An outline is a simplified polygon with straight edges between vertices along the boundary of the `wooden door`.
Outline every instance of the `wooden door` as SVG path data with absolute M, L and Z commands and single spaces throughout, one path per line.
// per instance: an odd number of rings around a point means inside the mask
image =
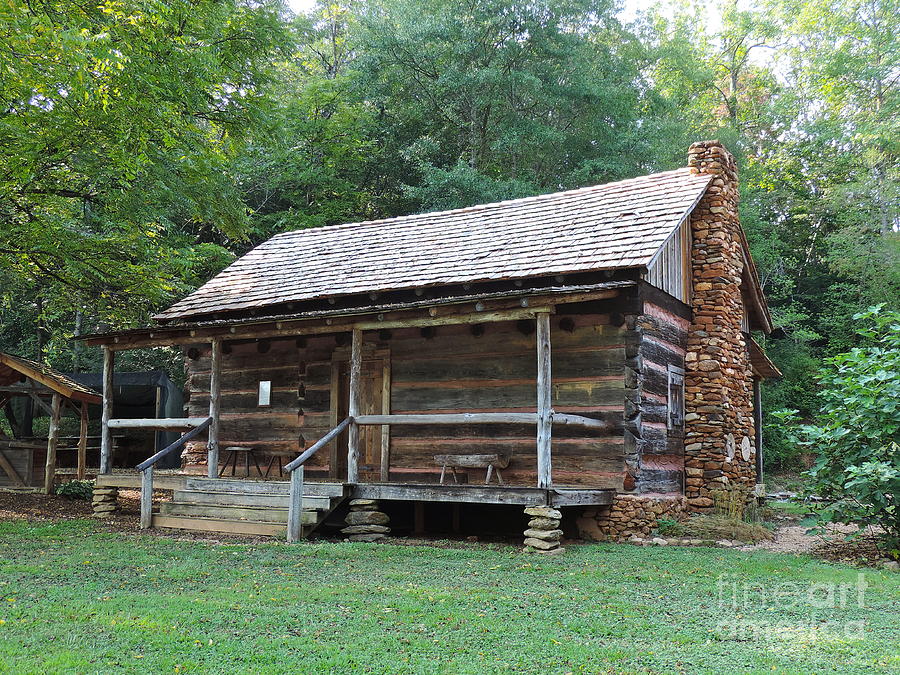
M 390 412 L 389 397 L 389 357 L 382 354 L 364 355 L 362 363 L 360 389 L 360 414 L 386 414 Z M 363 426 L 360 430 L 360 443 L 359 476 L 361 482 L 371 482 L 383 479 L 387 481 L 387 454 L 389 450 L 389 427 Z M 345 359 L 335 362 L 339 381 L 339 389 L 337 414 L 332 416 L 339 421 L 347 417 L 349 405 L 349 363 Z M 337 471 L 333 478 L 342 479 L 346 478 L 348 433 L 344 432 L 337 440 L 337 451 L 335 464 Z

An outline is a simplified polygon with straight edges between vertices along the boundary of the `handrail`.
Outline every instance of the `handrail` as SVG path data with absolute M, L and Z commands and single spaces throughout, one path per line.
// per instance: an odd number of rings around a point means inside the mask
M 111 429 L 146 429 L 169 430 L 190 429 L 199 426 L 208 418 L 204 417 L 192 417 L 190 418 L 154 418 L 144 419 L 122 418 L 110 419 L 106 425 Z
M 335 427 L 311 446 L 302 452 L 299 456 L 283 467 L 283 470 L 290 474 L 290 487 L 288 511 L 287 541 L 290 543 L 298 541 L 302 536 L 302 511 L 304 472 L 304 463 L 346 429 L 353 421 L 353 417 L 347 417 Z
M 309 460 L 313 455 L 347 428 L 353 419 L 349 417 L 341 422 L 324 436 L 307 449 L 296 458 L 282 468 L 285 472 L 291 472 Z
M 186 443 L 194 438 L 207 429 L 212 422 L 212 418 L 208 417 L 201 423 L 183 435 L 177 440 L 165 448 L 156 453 L 136 467 L 139 471 L 143 471 L 148 468 L 154 465 L 161 459 L 172 452 L 183 447 Z
M 145 529 L 151 527 L 152 519 L 153 474 L 155 464 L 164 457 L 181 448 L 188 442 L 200 434 L 210 426 L 213 420 L 210 416 L 165 448 L 156 453 L 136 467 L 141 473 L 140 518 L 140 528 Z

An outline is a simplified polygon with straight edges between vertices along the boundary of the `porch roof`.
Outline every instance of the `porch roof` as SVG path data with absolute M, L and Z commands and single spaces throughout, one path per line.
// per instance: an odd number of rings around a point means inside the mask
M 88 403 L 100 403 L 102 398 L 99 393 L 77 382 L 43 363 L 36 362 L 16 355 L 0 352 L 0 385 L 5 386 L 15 384 L 24 376 L 35 381 L 67 398 Z M 22 392 L 27 393 L 28 389 Z
M 712 177 L 685 168 L 607 184 L 454 210 L 288 232 L 276 236 L 249 252 L 192 294 L 154 317 L 161 321 L 183 320 L 211 314 L 262 308 L 292 302 L 431 286 L 515 279 L 646 266 L 663 243 L 702 197 Z

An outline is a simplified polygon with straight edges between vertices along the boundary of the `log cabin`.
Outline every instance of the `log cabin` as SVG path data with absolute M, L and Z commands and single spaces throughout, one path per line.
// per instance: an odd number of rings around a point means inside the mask
M 143 423 L 186 431 L 178 441 L 142 463 L 143 525 L 304 537 L 345 501 L 350 506 L 344 531 L 351 539 L 376 540 L 390 530 L 384 504 L 396 502 L 520 505 L 528 517 L 526 549 L 558 552 L 564 514 L 585 537 L 615 539 L 648 532 L 661 516 L 710 509 L 717 489 L 751 489 L 762 471 L 759 380 L 779 375 L 751 334 L 772 331 L 771 319 L 739 217 L 736 161 L 717 140 L 693 144 L 685 168 L 585 188 L 441 212 L 286 232 L 256 247 L 192 294 L 156 315 L 153 327 L 88 336 L 87 343 L 102 346 L 107 383 L 117 350 L 178 345 L 185 354 L 189 400 L 184 419 L 115 421 L 104 407 L 101 487 L 113 487 L 110 429 Z M 185 474 L 204 474 L 173 485 L 174 501 L 152 510 L 153 465 L 170 452 L 180 452 Z

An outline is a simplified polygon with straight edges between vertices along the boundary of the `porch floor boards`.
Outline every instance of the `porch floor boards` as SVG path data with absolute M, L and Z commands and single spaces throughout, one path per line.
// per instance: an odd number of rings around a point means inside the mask
M 507 485 L 408 483 L 362 483 L 355 485 L 346 483 L 323 481 L 307 481 L 308 492 L 314 492 L 317 486 L 339 486 L 349 498 L 358 498 L 403 501 L 500 504 L 530 506 L 544 505 L 559 506 L 597 506 L 611 504 L 616 493 L 612 488 L 597 489 L 559 486 L 546 489 L 542 488 Z M 242 487 L 251 489 L 268 486 L 273 490 L 287 492 L 288 482 L 245 478 L 238 479 L 230 478 L 206 479 L 196 474 L 159 473 L 154 477 L 154 488 L 166 490 L 184 490 L 189 480 L 194 484 L 201 480 L 225 487 L 229 485 L 240 491 Z M 115 473 L 99 475 L 96 479 L 96 487 L 140 488 L 141 478 L 139 473 Z

